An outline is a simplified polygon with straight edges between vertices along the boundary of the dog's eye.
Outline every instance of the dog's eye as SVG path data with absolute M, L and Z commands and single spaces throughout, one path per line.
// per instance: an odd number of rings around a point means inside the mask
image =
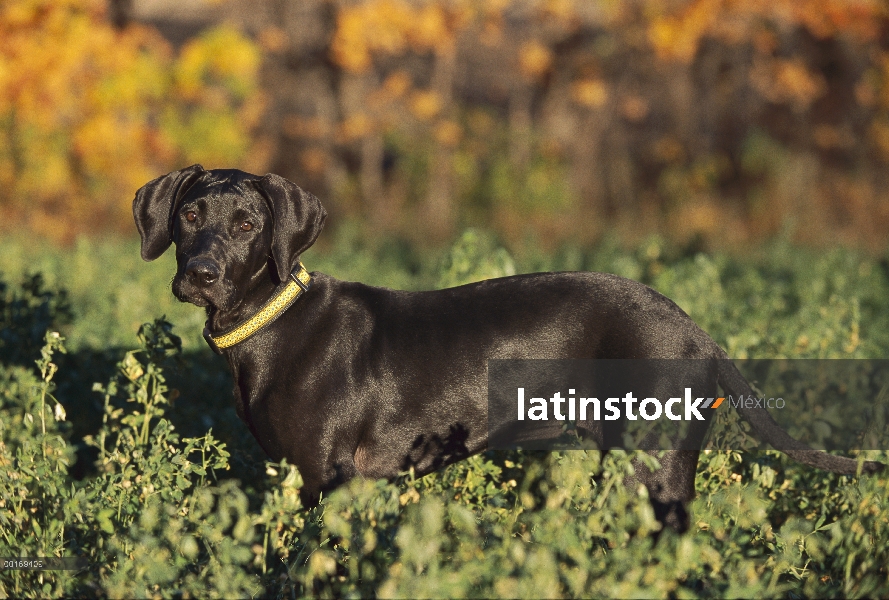
M 253 228 L 253 224 L 248 221 L 245 221 L 245 222 L 241 224 L 240 229 L 243 231 L 251 231 Z
M 192 211 L 189 211 L 185 213 L 185 217 L 188 222 L 194 222 L 196 219 L 196 213 Z

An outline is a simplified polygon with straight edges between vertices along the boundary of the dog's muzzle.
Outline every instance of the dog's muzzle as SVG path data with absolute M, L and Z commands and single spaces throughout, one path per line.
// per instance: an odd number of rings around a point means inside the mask
M 188 260 L 184 267 L 177 274 L 173 281 L 172 288 L 173 293 L 180 301 L 187 302 L 204 307 L 212 305 L 222 309 L 227 299 L 229 286 L 225 283 L 222 271 L 215 261 L 206 257 L 193 257 Z

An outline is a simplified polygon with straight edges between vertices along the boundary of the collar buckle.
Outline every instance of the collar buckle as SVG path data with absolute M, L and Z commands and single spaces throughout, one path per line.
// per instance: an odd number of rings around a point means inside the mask
M 311 278 L 302 263 L 298 261 L 297 265 L 290 274 L 290 278 L 302 289 L 303 293 L 307 292 L 310 288 L 311 284 Z M 307 280 L 304 283 L 299 277 L 303 277 Z
M 203 329 L 202 335 L 204 339 L 210 348 L 218 355 L 222 355 L 222 350 L 218 347 L 211 334 L 209 328 L 209 320 Z

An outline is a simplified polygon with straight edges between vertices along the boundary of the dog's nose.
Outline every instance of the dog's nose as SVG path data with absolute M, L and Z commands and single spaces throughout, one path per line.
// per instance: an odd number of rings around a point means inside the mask
M 197 259 L 189 262 L 186 267 L 186 276 L 191 283 L 198 286 L 203 287 L 209 286 L 216 282 L 219 277 L 219 271 L 216 265 L 209 261 Z

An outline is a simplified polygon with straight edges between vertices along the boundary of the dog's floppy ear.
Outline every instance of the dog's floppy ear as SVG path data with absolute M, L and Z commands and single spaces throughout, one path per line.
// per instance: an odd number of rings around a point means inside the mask
M 267 200 L 274 219 L 274 227 L 271 252 L 281 281 L 286 280 L 296 265 L 301 254 L 313 244 L 321 231 L 327 214 L 320 202 L 315 196 L 303 190 L 295 184 L 275 174 L 269 174 L 255 182 L 259 191 Z
M 172 242 L 173 215 L 179 201 L 195 182 L 205 171 L 201 165 L 196 164 L 181 170 L 172 172 L 149 182 L 137 191 L 133 204 L 133 212 L 136 225 L 141 237 L 141 256 L 146 261 L 151 261 L 162 255 Z

